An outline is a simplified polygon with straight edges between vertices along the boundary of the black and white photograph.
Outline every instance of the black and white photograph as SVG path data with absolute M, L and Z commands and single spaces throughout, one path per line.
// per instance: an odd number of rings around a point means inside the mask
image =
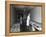
M 41 19 L 42 21 L 41 16 L 41 7 L 39 6 L 29 6 L 27 5 L 23 6 L 25 5 L 20 5 L 10 4 L 10 9 L 11 15 L 10 13 L 11 18 L 10 22 L 11 20 L 10 31 L 11 32 L 38 32 L 42 31 L 42 23 Z

